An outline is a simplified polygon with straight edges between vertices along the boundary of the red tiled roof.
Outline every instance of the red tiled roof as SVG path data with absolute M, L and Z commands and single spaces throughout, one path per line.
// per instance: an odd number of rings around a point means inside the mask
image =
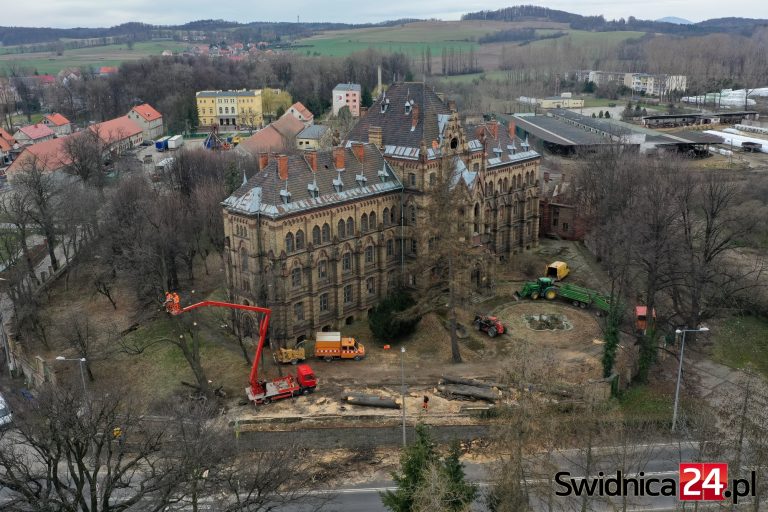
M 50 128 L 43 124 L 37 124 L 21 127 L 19 130 L 32 140 L 36 140 L 54 135 L 54 132 Z
M 111 144 L 142 133 L 142 129 L 132 120 L 126 116 L 122 116 L 114 119 L 90 126 L 89 129 L 98 134 L 102 141 L 107 144 Z
M 305 119 L 309 120 L 313 119 L 314 116 L 312 112 L 307 109 L 301 102 L 295 102 L 291 107 L 298 111 Z
M 58 113 L 53 113 L 45 116 L 45 118 L 55 126 L 63 126 L 71 123 L 67 118 L 62 115 Z
M 113 74 L 118 72 L 118 68 L 113 66 L 101 66 L 99 70 L 99 74 Z
M 16 143 L 16 141 L 11 134 L 10 134 L 2 128 L 0 128 L 0 139 L 3 139 L 8 143 L 12 145 Z
M 146 104 L 139 105 L 132 108 L 132 111 L 136 112 L 139 115 L 144 119 L 149 122 L 162 118 L 162 115 L 150 105 L 145 103 Z
M 7 171 L 9 175 L 15 172 L 22 170 L 27 163 L 36 160 L 38 165 L 42 167 L 45 171 L 52 172 L 60 170 L 72 162 L 66 152 L 64 144 L 68 137 L 63 137 L 45 141 L 31 146 L 27 146 L 17 159 L 10 166 Z
M 247 138 L 240 143 L 241 147 L 249 152 L 256 153 L 264 151 L 279 151 L 285 149 L 285 139 L 294 137 L 305 128 L 304 124 L 288 112 L 279 119 L 258 132 L 252 136 Z
M 55 83 L 56 79 L 53 75 L 47 74 L 46 75 L 42 75 L 38 76 L 38 79 L 41 84 L 51 84 Z
M 4 152 L 8 152 L 12 149 L 12 145 L 7 141 L 4 138 L 0 137 L 0 151 Z

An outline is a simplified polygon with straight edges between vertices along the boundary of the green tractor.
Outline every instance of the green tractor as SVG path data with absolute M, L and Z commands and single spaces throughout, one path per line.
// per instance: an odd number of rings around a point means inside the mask
M 610 309 L 610 303 L 609 298 L 594 290 L 582 287 L 572 284 L 563 284 L 559 286 L 554 284 L 554 279 L 546 277 L 542 277 L 533 282 L 527 282 L 517 294 L 518 298 L 528 298 L 536 300 L 542 297 L 548 300 L 553 300 L 559 297 L 570 302 L 575 306 L 583 308 L 595 307 L 599 313 L 608 313 Z

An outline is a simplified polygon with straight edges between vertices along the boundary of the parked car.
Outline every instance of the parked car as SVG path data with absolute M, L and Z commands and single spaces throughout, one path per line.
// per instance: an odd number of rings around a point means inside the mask
M 12 423 L 13 417 L 12 413 L 8 404 L 2 395 L 0 395 L 0 428 L 8 427 Z

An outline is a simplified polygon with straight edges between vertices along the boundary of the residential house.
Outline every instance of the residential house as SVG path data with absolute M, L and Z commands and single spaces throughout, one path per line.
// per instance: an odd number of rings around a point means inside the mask
M 107 77 L 115 74 L 118 73 L 118 68 L 113 66 L 101 66 L 99 69 L 97 74 L 102 77 Z
M 126 116 L 139 125 L 142 129 L 144 140 L 154 140 L 162 137 L 164 131 L 162 115 L 150 105 L 145 103 L 132 108 Z
M 127 116 L 123 116 L 114 119 L 93 125 L 88 128 L 97 134 L 105 146 L 105 150 L 115 156 L 123 153 L 127 150 L 141 145 L 143 138 L 143 130 L 138 124 Z
M 10 164 L 13 158 L 12 153 L 13 155 L 14 150 L 18 149 L 18 143 L 8 132 L 1 128 L 0 129 L 0 166 L 4 166 Z
M 328 126 L 322 125 L 312 125 L 301 131 L 296 137 L 296 142 L 297 148 L 302 150 L 315 149 L 323 147 L 330 147 L 332 140 L 332 132 Z
M 312 112 L 307 109 L 301 102 L 296 102 L 287 109 L 287 113 L 291 114 L 299 120 L 303 122 L 307 127 L 313 125 L 314 120 L 314 116 Z
M 254 155 L 264 152 L 278 152 L 287 151 L 295 147 L 295 140 L 297 136 L 305 127 L 303 123 L 287 112 L 276 121 L 268 125 L 251 136 L 243 140 L 238 146 L 241 150 L 247 151 Z
M 262 90 L 223 90 L 208 91 L 200 91 L 196 93 L 196 101 L 200 126 L 207 127 L 216 124 L 220 126 L 231 126 L 235 128 L 239 126 L 248 126 L 253 127 L 261 125 L 263 121 L 263 113 Z
M 259 157 L 259 171 L 223 202 L 227 285 L 237 303 L 266 305 L 271 309 L 270 334 L 271 342 L 281 346 L 309 339 L 318 330 L 339 330 L 356 319 L 362 318 L 397 285 L 401 264 L 397 241 L 400 224 L 400 198 L 403 186 L 376 146 L 371 144 L 353 143 L 343 147 L 278 156 L 262 153 Z M 258 327 L 247 319 L 242 334 L 253 336 Z
M 572 194 L 571 183 L 567 181 L 564 175 L 554 176 L 545 170 L 542 182 L 540 208 L 541 213 L 540 228 L 540 236 L 568 240 L 583 240 L 586 233 L 586 222 L 584 218 L 579 212 L 576 201 Z
M 334 115 L 338 115 L 339 110 L 345 106 L 349 107 L 349 109 L 353 117 L 360 117 L 361 87 L 359 84 L 346 83 L 348 84 L 339 84 L 332 90 L 332 111 Z
M 69 120 L 61 114 L 57 113 L 54 113 L 45 115 L 42 121 L 44 125 L 50 128 L 58 138 L 72 133 L 72 126 Z
M 20 145 L 30 145 L 46 141 L 55 138 L 55 132 L 50 128 L 44 124 L 40 123 L 35 124 L 22 127 L 12 136 Z

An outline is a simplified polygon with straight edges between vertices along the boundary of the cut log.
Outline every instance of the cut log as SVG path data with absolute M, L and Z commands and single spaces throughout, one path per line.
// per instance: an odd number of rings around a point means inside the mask
M 474 386 L 450 384 L 442 384 L 437 387 L 439 392 L 449 395 L 474 398 L 494 402 L 500 399 L 499 394 L 487 388 Z
M 400 404 L 393 400 L 393 399 L 381 397 L 374 395 L 369 395 L 358 393 L 354 393 L 343 397 L 343 401 L 353 405 L 383 408 L 394 409 L 400 409 Z
M 472 386 L 478 387 L 491 388 L 506 389 L 509 387 L 501 383 L 493 382 L 488 382 L 470 378 L 465 378 L 447 375 L 443 375 L 442 380 L 448 383 Z

